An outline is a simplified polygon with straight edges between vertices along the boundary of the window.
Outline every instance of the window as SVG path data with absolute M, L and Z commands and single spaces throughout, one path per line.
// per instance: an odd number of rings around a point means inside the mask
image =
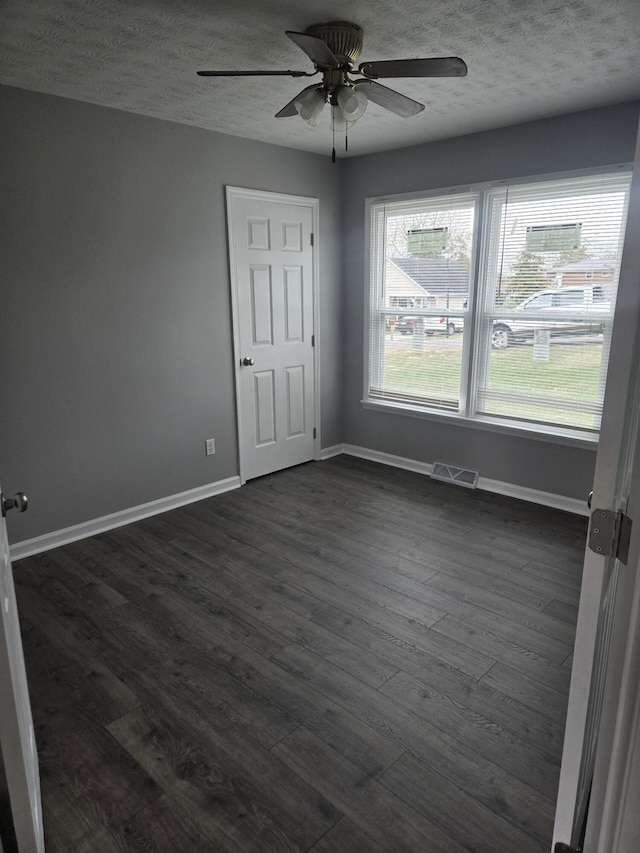
M 368 202 L 371 233 L 368 344 L 364 405 L 392 407 L 416 414 L 437 415 L 586 438 L 597 436 L 600 423 L 631 173 L 622 170 L 610 173 L 508 185 L 504 183 L 425 197 L 375 199 Z M 594 272 L 602 283 L 593 284 Z

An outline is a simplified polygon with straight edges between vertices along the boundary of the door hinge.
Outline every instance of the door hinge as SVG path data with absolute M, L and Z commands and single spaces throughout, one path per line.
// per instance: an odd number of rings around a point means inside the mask
M 314 347 L 315 347 L 315 334 L 312 334 L 311 339 L 311 346 Z
M 314 234 L 312 231 L 310 234 L 310 244 L 313 248 L 314 244 Z
M 573 847 L 567 844 L 561 842 L 557 842 L 554 847 L 554 853 L 581 853 L 581 849 L 577 847 Z
M 313 438 L 316 439 L 317 437 L 317 430 L 314 426 L 313 431 Z
M 631 519 L 620 511 L 597 509 L 592 512 L 588 543 L 591 550 L 603 556 L 614 556 L 626 565 L 628 560 L 632 523 Z

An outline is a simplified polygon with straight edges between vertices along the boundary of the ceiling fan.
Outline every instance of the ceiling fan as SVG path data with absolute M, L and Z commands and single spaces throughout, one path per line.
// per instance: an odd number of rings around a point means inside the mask
M 317 118 L 327 102 L 331 108 L 331 127 L 333 131 L 345 131 L 364 114 L 368 100 L 402 117 L 409 117 L 423 111 L 424 105 L 375 81 L 379 79 L 410 77 L 461 77 L 467 75 L 467 65 L 458 57 L 439 57 L 415 59 L 387 60 L 361 63 L 354 72 L 354 64 L 361 54 L 363 42 L 363 30 L 358 25 L 347 22 L 330 22 L 309 26 L 305 32 L 286 31 L 286 35 L 310 58 L 316 68 L 314 72 L 296 71 L 241 70 L 229 71 L 208 70 L 196 72 L 200 76 L 208 77 L 225 76 L 276 76 L 309 77 L 322 73 L 322 81 L 306 87 L 276 114 L 276 119 L 298 115 L 311 125 L 315 126 Z

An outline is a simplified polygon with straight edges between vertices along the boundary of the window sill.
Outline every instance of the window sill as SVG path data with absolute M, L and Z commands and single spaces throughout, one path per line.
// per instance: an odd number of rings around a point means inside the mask
M 598 436 L 592 437 L 567 429 L 552 433 L 541 426 L 507 423 L 489 418 L 467 418 L 460 415 L 431 411 L 420 408 L 412 408 L 406 405 L 366 400 L 362 400 L 361 405 L 366 409 L 437 422 L 485 431 L 516 436 L 525 439 L 531 439 L 556 444 L 577 447 L 596 452 L 598 445 Z

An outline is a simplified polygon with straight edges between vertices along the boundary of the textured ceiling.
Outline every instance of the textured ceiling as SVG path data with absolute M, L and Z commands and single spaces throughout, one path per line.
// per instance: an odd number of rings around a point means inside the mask
M 363 60 L 459 55 L 468 63 L 468 77 L 453 79 L 401 79 L 382 82 L 427 105 L 421 114 L 405 120 L 370 103 L 364 116 L 349 133 L 350 155 L 396 148 L 640 97 L 640 0 L 353 0 L 348 4 L 334 0 L 109 0 L 0 0 L 0 83 L 61 96 L 323 154 L 330 151 L 332 141 L 326 112 L 313 129 L 296 117 L 275 120 L 274 114 L 311 80 L 288 78 L 198 78 L 195 71 L 204 68 L 278 69 L 313 70 L 310 60 L 283 34 L 286 29 L 302 31 L 311 23 L 348 19 L 364 28 Z

